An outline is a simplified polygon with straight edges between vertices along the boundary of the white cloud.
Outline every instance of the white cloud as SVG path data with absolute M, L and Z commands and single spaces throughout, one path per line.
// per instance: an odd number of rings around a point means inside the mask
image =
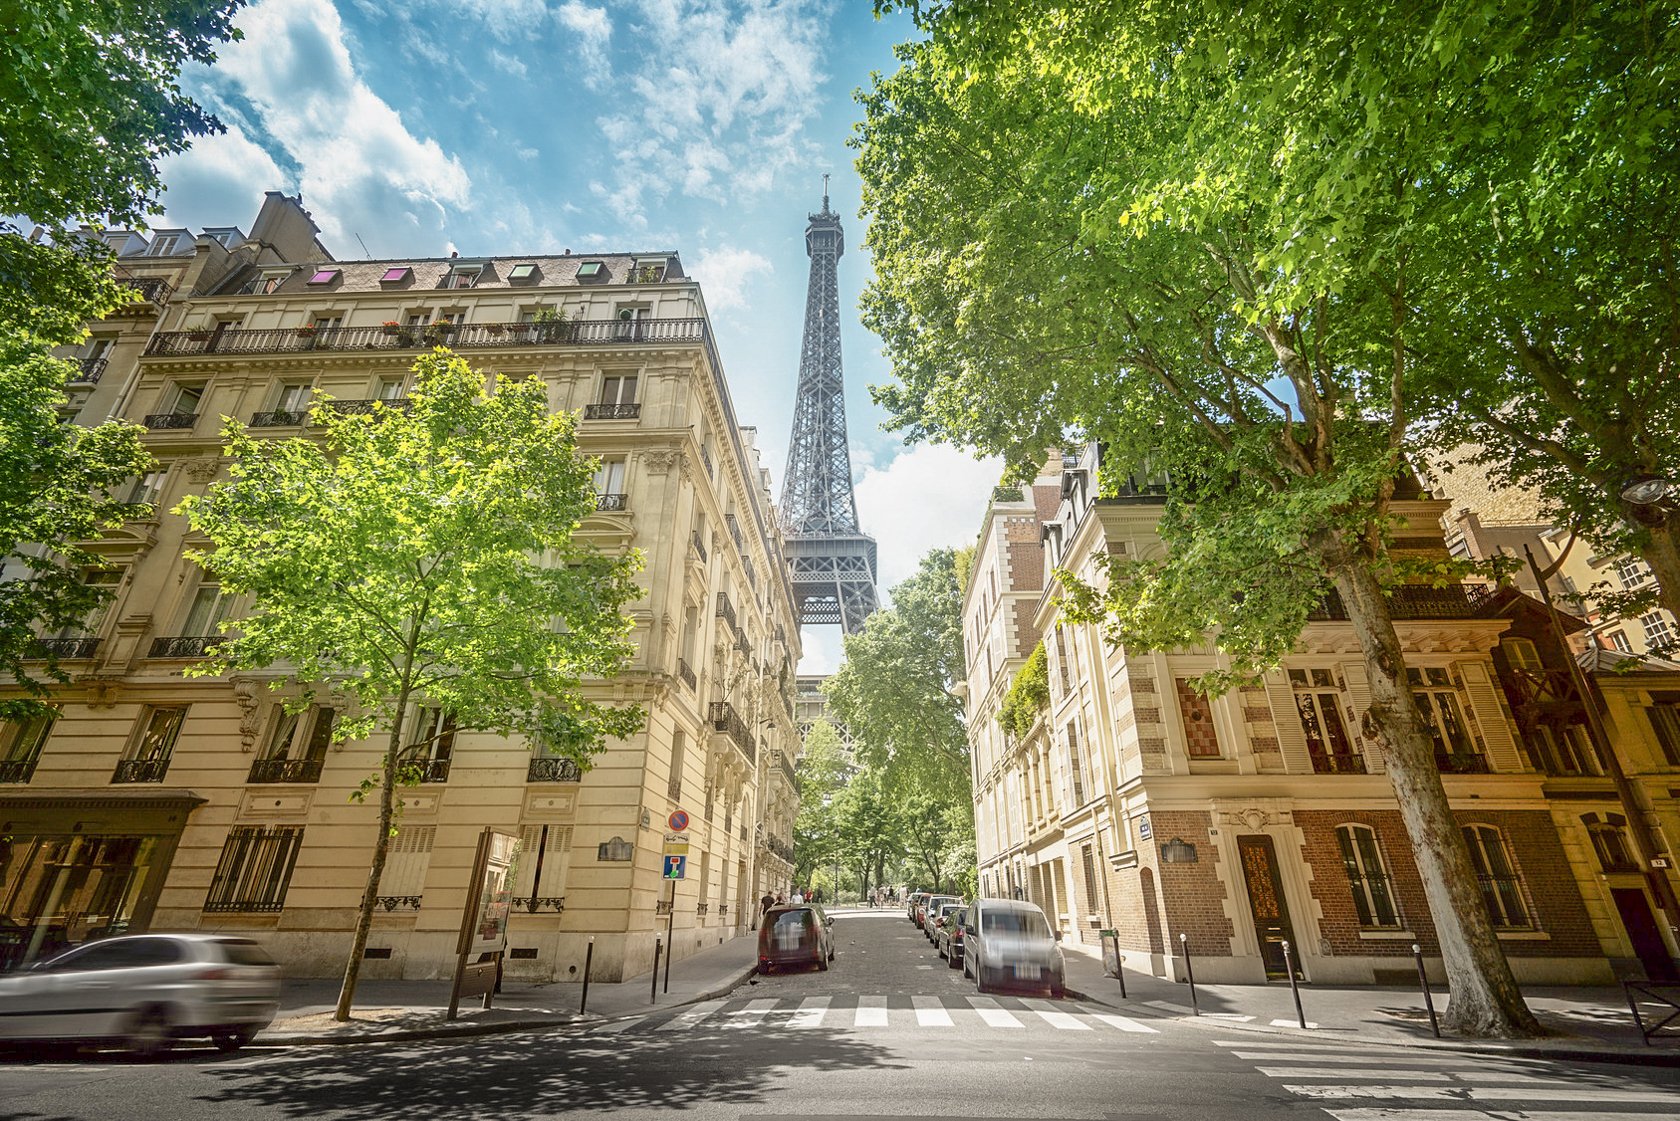
M 506 76 L 511 76 L 523 79 L 528 76 L 528 69 L 525 63 L 521 60 L 497 49 L 492 49 L 489 53 L 490 61 Z
M 843 634 L 839 626 L 801 627 L 802 656 L 797 668 L 797 673 L 826 675 L 837 671 L 844 659 Z
M 245 224 L 254 213 L 265 191 L 281 188 L 288 180 L 269 153 L 252 141 L 235 121 L 223 119 L 228 131 L 196 140 L 188 152 L 167 157 L 159 163 L 160 179 L 168 185 L 164 200 L 167 213 L 159 225 L 200 227 L 217 224 Z M 240 212 L 235 215 L 218 213 L 231 200 L 239 200 Z
M 612 72 L 608 53 L 613 27 L 605 8 L 592 7 L 577 0 L 568 0 L 555 11 L 555 17 L 566 35 L 568 57 L 582 75 L 585 85 L 594 90 L 604 89 L 610 81 Z
M 725 246 L 715 249 L 703 249 L 696 256 L 689 269 L 692 275 L 700 281 L 709 312 L 747 307 L 746 288 L 754 275 L 760 273 L 770 274 L 774 271 L 772 263 L 759 253 L 746 249 Z
M 867 468 L 855 485 L 859 517 L 865 531 L 878 539 L 878 585 L 883 594 L 912 574 L 921 558 L 934 548 L 967 545 L 975 542 L 992 489 L 1004 470 L 1001 458 L 975 459 L 967 453 L 947 446 L 923 444 L 908 448 L 881 468 Z
M 359 231 L 378 252 L 421 252 L 427 235 L 440 236 L 448 208 L 465 208 L 471 200 L 471 180 L 458 158 L 445 153 L 434 139 L 418 137 L 357 73 L 338 11 L 329 0 L 259 0 L 241 18 L 245 39 L 222 50 L 208 81 L 233 88 L 253 109 L 253 127 L 260 127 L 298 165 L 297 186 L 321 223 L 330 243 L 341 248 Z

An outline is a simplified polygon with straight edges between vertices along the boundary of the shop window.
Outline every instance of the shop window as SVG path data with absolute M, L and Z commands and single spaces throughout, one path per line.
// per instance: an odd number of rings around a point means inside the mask
M 304 831 L 302 826 L 237 826 L 229 831 L 203 910 L 213 913 L 276 912 L 282 910 Z
M 1502 832 L 1492 825 L 1476 824 L 1464 826 L 1462 830 L 1470 852 L 1471 862 L 1493 925 L 1498 929 L 1507 930 L 1531 929 L 1533 925 L 1522 884 Z
M 1401 924 L 1391 884 L 1374 829 L 1361 824 L 1345 824 L 1337 827 L 1336 833 L 1356 912 L 1362 927 L 1374 929 L 1398 929 Z

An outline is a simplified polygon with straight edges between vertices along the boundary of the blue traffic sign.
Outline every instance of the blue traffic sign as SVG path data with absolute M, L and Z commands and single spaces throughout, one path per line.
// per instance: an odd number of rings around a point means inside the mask
M 685 878 L 686 861 L 688 857 L 681 855 L 666 855 L 664 859 L 664 869 L 663 878 L 670 880 L 681 880 Z

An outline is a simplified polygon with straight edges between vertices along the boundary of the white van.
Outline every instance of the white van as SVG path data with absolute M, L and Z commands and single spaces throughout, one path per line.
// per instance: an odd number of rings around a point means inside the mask
M 962 964 L 965 976 L 974 976 L 981 993 L 1016 987 L 1047 991 L 1052 998 L 1062 998 L 1065 987 L 1065 966 L 1057 934 L 1053 932 L 1041 908 L 1029 902 L 999 899 L 981 899 L 968 908 L 963 928 L 964 948 Z

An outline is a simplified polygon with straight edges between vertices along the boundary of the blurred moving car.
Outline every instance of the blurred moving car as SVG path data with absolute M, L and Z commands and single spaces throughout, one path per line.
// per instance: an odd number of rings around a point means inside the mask
M 924 931 L 924 936 L 931 937 L 930 926 L 932 917 L 936 916 L 939 906 L 946 903 L 955 903 L 959 904 L 963 901 L 955 896 L 929 894 L 917 906 L 915 920 L 917 926 Z
M 981 994 L 1005 987 L 1020 987 L 1046 990 L 1052 997 L 1061 998 L 1065 987 L 1065 968 L 1058 936 L 1051 929 L 1042 910 L 1030 902 L 983 898 L 969 907 L 964 921 L 963 971 L 975 978 Z
M 260 944 L 245 938 L 202 934 L 149 934 L 110 938 L 85 944 L 18 973 L 0 977 L 0 1040 L 118 1042 L 146 1057 L 161 1054 L 181 1038 L 208 1037 L 221 1051 L 236 1051 L 272 1022 L 278 1009 L 281 971 Z
M 941 957 L 945 958 L 949 967 L 955 969 L 960 967 L 963 954 L 963 925 L 967 912 L 966 906 L 952 910 L 944 922 L 940 926 L 936 940 L 936 947 Z
M 964 907 L 961 899 L 939 904 L 928 911 L 928 919 L 925 925 L 925 933 L 929 940 L 936 948 L 940 945 L 941 935 L 952 914 Z
M 826 971 L 835 956 L 832 930 L 833 920 L 814 904 L 774 906 L 765 915 L 760 927 L 758 944 L 759 972 L 767 974 L 774 966 L 815 964 L 818 970 Z

